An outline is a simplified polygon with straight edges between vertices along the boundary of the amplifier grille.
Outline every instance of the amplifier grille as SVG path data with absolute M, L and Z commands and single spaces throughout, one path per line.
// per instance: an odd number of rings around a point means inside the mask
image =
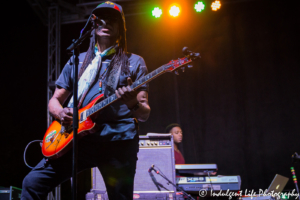
M 153 165 L 159 172 L 164 174 L 169 180 L 176 184 L 175 177 L 175 165 L 173 145 L 168 147 L 159 147 L 143 148 L 145 147 L 139 149 L 137 165 L 136 169 L 136 173 L 134 181 L 134 192 L 147 192 L 151 191 L 152 192 L 159 191 L 153 181 L 148 171 L 149 168 Z M 91 189 L 106 191 L 106 188 L 101 174 L 97 168 L 93 168 L 92 170 L 93 188 Z M 162 184 L 165 188 L 171 192 L 176 191 L 176 188 L 170 184 L 168 185 L 166 180 L 159 175 L 153 171 L 151 172 L 158 183 Z M 163 188 L 161 188 L 161 191 L 167 191 Z

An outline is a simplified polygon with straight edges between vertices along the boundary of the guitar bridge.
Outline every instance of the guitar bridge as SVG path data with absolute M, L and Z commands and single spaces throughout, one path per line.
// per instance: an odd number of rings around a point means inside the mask
M 61 135 L 65 136 L 66 139 L 68 136 L 69 136 L 73 129 L 72 125 L 70 126 L 62 126 L 61 128 L 61 132 L 60 130 Z

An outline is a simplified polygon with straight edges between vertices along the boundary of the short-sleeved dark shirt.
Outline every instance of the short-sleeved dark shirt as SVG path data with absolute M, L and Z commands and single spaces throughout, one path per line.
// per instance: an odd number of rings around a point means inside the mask
M 137 120 L 133 118 L 133 113 L 128 109 L 126 105 L 119 100 L 116 102 L 100 111 L 95 121 L 100 129 L 96 133 L 92 134 L 96 136 L 101 136 L 101 141 L 109 141 L 122 140 L 133 139 L 138 133 L 138 129 Z M 130 65 L 129 66 L 130 75 L 125 75 L 121 73 L 119 80 L 118 87 L 116 88 L 127 86 L 127 78 L 130 77 L 134 81 L 135 81 L 147 74 L 147 68 L 144 59 L 136 54 L 129 53 L 127 54 Z M 113 56 L 108 56 L 107 58 L 103 57 L 101 65 L 100 72 L 97 76 L 94 83 L 91 86 L 84 100 L 83 99 L 82 107 L 86 106 L 90 102 L 98 96 L 100 95 L 99 90 L 99 76 L 103 74 L 104 70 L 108 67 L 111 60 Z M 56 80 L 56 85 L 65 89 L 72 92 L 73 88 L 73 66 L 68 62 L 65 66 L 57 81 Z M 84 59 L 86 53 L 82 53 L 79 57 L 79 71 L 81 66 Z M 146 84 L 141 87 L 137 90 L 140 90 L 148 91 L 148 84 Z M 102 89 L 103 94 L 105 90 L 105 84 L 103 84 Z
M 176 152 L 178 151 L 174 150 L 175 162 L 175 164 L 185 164 L 185 160 L 183 156 L 180 151 Z

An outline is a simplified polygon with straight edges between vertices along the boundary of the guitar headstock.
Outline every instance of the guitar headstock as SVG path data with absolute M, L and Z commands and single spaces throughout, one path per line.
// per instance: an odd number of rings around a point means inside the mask
M 182 50 L 182 51 L 184 55 L 189 57 L 190 59 L 194 60 L 200 58 L 201 58 L 200 53 L 196 53 L 189 50 L 188 47 L 184 47 Z
M 185 46 L 182 50 L 182 51 L 185 56 L 181 58 L 176 59 L 178 60 L 174 60 L 170 61 L 167 65 L 166 64 L 164 70 L 168 72 L 172 72 L 175 71 L 175 74 L 179 74 L 177 70 L 180 68 L 181 68 L 184 73 L 185 68 L 186 64 L 188 68 L 194 67 L 191 64 L 193 60 L 200 58 L 200 54 L 199 53 L 195 53 L 191 51 L 186 47 Z

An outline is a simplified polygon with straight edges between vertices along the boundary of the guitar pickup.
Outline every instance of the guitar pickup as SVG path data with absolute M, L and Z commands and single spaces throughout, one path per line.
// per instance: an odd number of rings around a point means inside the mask
M 80 121 L 80 123 L 86 120 L 87 116 L 87 112 L 86 114 L 87 111 L 83 111 L 80 115 L 79 123 Z

